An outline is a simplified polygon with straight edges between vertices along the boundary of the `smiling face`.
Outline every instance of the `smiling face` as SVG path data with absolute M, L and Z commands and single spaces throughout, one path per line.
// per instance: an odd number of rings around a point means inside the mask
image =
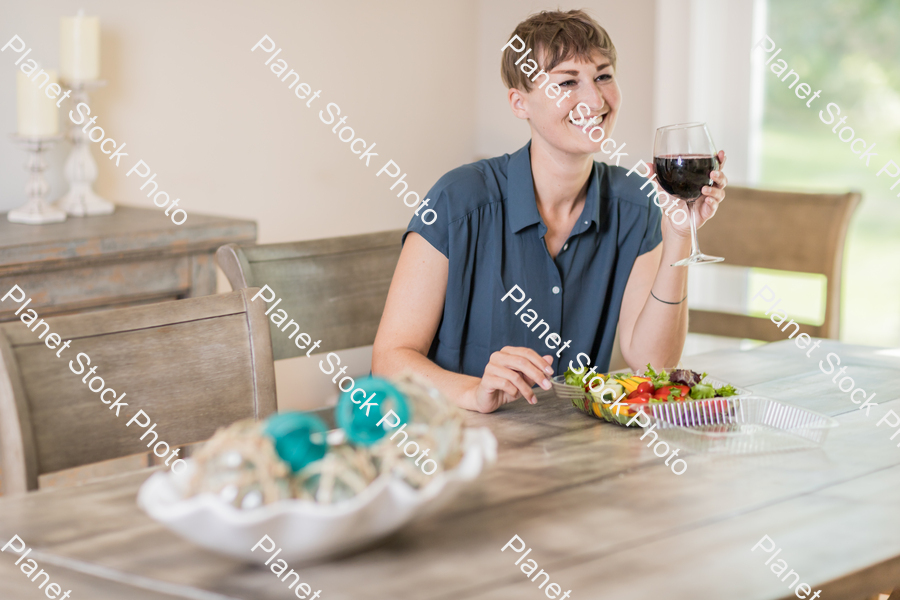
M 517 117 L 528 120 L 532 130 L 532 143 L 543 144 L 570 155 L 589 155 L 600 151 L 600 143 L 611 135 L 616 122 L 621 101 L 621 93 L 615 77 L 615 71 L 609 59 L 597 50 L 589 58 L 570 58 L 555 66 L 549 73 L 549 81 L 546 75 L 537 74 L 529 92 L 512 87 L 508 94 L 511 107 Z M 602 127 L 605 136 L 601 139 L 599 130 L 594 132 L 593 137 L 597 142 L 592 141 L 588 135 L 595 126 Z M 595 117 L 595 123 L 583 131 L 585 123 Z M 580 122 L 583 116 L 586 120 L 579 125 L 572 122 L 572 118 Z

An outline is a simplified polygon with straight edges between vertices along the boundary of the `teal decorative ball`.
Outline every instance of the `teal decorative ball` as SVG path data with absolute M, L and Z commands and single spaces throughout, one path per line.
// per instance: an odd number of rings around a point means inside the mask
M 392 384 L 383 378 L 369 377 L 357 382 L 356 388 L 350 392 L 345 392 L 340 396 L 335 412 L 336 424 L 344 430 L 348 440 L 357 445 L 370 446 L 384 437 L 389 429 L 399 427 L 408 422 L 411 415 L 411 409 L 405 396 Z M 388 413 L 392 410 L 397 417 Z M 364 407 L 366 402 L 370 403 Z
M 327 450 L 327 444 L 326 439 L 327 429 L 324 423 L 316 416 L 301 412 L 287 412 L 274 415 L 267 420 L 265 427 L 265 433 L 273 439 L 275 449 L 280 458 L 290 465 L 295 473 L 307 465 L 324 457 Z

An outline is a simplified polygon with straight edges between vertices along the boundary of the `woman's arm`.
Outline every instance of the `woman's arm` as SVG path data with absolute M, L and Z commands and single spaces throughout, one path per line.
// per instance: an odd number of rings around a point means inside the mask
M 481 378 L 450 372 L 434 364 L 427 356 L 441 319 L 447 289 L 449 260 L 416 232 L 408 234 L 393 277 L 385 308 L 374 343 L 372 372 L 380 376 L 392 376 L 409 369 L 428 379 L 433 385 L 463 408 L 483 412 L 490 412 L 522 396 L 534 403 L 533 384 L 539 381 L 546 390 L 551 386 L 546 376 L 552 374 L 552 357 L 541 357 L 532 349 L 509 347 L 494 353 Z
M 649 363 L 656 368 L 675 366 L 681 357 L 688 327 L 688 307 L 686 301 L 680 302 L 687 294 L 687 267 L 673 267 L 669 265 L 690 254 L 690 236 L 689 223 L 675 224 L 664 215 L 662 224 L 663 242 L 653 250 L 638 257 L 627 282 L 618 324 L 620 343 L 623 357 L 631 368 L 636 371 Z M 698 228 L 715 214 L 718 205 L 724 198 L 727 179 L 721 169 L 725 161 L 724 151 L 719 153 L 720 170 L 710 173 L 715 187 L 703 187 L 703 193 L 707 195 L 693 207 Z M 651 291 L 658 299 L 651 297 Z
M 667 221 L 663 221 L 664 239 L 655 249 L 638 257 L 631 271 L 624 294 L 618 323 L 620 344 L 623 357 L 633 371 L 642 370 L 648 362 L 656 368 L 675 366 L 680 358 L 687 331 L 687 302 L 676 304 L 665 304 L 650 297 L 651 288 L 658 298 L 670 302 L 677 302 L 685 297 L 687 288 L 687 268 L 668 266 L 690 253 L 690 239 L 679 238 L 666 229 Z

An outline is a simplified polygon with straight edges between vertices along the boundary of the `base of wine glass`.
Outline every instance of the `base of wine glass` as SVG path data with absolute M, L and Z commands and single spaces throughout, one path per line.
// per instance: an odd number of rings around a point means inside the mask
M 725 258 L 706 255 L 699 252 L 674 263 L 670 266 L 687 266 L 697 264 L 715 263 L 724 261 Z

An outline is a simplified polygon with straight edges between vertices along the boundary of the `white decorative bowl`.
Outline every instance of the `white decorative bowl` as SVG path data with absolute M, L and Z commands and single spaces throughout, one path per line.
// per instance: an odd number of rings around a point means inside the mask
M 463 457 L 454 469 L 436 473 L 427 485 L 417 490 L 391 474 L 383 474 L 358 495 L 349 500 L 330 505 L 322 505 L 303 500 L 284 500 L 249 510 L 236 508 L 212 494 L 185 497 L 188 482 L 193 472 L 193 463 L 189 459 L 188 467 L 177 474 L 167 471 L 155 473 L 140 487 L 137 504 L 152 518 L 182 537 L 207 549 L 250 562 L 264 563 L 271 555 L 260 550 L 250 551 L 265 536 L 269 536 L 282 551 L 277 557 L 290 561 L 303 561 L 321 559 L 362 547 L 396 531 L 416 517 L 438 509 L 451 499 L 469 482 L 477 478 L 485 466 L 496 461 L 497 441 L 488 428 L 468 428 L 464 430 Z

